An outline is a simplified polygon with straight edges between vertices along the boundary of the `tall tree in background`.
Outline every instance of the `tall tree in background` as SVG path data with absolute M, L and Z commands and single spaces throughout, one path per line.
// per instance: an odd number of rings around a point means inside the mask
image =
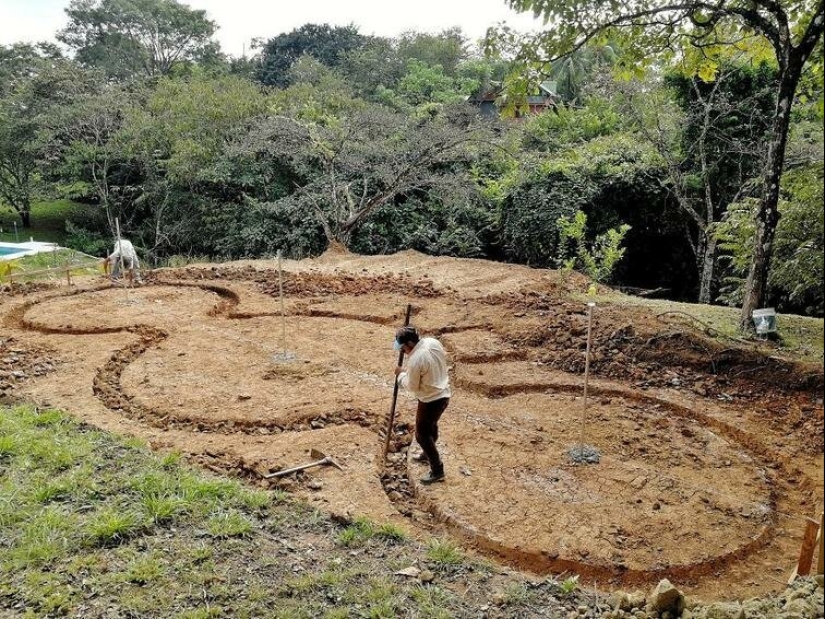
M 553 63 L 549 75 L 550 79 L 556 82 L 557 92 L 565 102 L 575 104 L 581 103 L 582 91 L 588 80 L 599 68 L 613 66 L 619 58 L 620 50 L 614 45 L 608 44 L 600 47 L 592 46 L 586 46 Z
M 115 85 L 97 84 L 85 93 L 74 98 L 71 104 L 59 109 L 48 119 L 46 130 L 49 137 L 47 159 L 54 162 L 55 174 L 84 183 L 97 201 L 105 216 L 111 234 L 115 232 L 115 218 L 123 219 L 129 199 L 139 190 L 137 186 L 140 180 L 128 166 L 120 134 L 131 106 L 144 96 L 140 92 L 130 91 Z
M 307 24 L 297 30 L 274 37 L 263 44 L 256 73 L 256 79 L 265 85 L 285 87 L 290 85 L 289 72 L 293 65 L 303 56 L 310 56 L 328 67 L 337 67 L 350 52 L 362 48 L 369 42 L 370 38 L 360 34 L 356 26 L 334 27 L 327 25 Z
M 462 107 L 445 109 L 442 114 L 416 119 L 375 105 L 328 125 L 303 122 L 281 116 L 269 118 L 252 128 L 237 149 L 238 154 L 253 161 L 269 159 L 276 165 L 290 167 L 298 190 L 284 200 L 297 208 L 313 214 L 330 243 L 348 247 L 354 233 L 382 206 L 420 194 L 438 194 L 441 190 L 454 191 L 458 185 L 472 186 L 469 170 L 480 150 L 492 144 L 493 137 L 488 123 L 480 122 L 472 111 Z
M 212 38 L 218 26 L 206 17 L 205 11 L 192 9 L 174 0 L 73 0 L 66 10 L 69 20 L 68 26 L 57 34 L 57 39 L 74 50 L 78 61 L 85 65 L 101 69 L 108 75 L 117 79 L 124 79 L 141 75 L 151 78 L 170 74 L 180 63 L 195 62 L 204 57 L 214 56 L 218 45 Z
M 806 65 L 821 43 L 824 28 L 823 0 L 720 0 L 713 2 L 698 0 L 631 0 L 606 4 L 601 0 L 506 0 L 509 5 L 519 11 L 532 11 L 550 24 L 550 29 L 527 40 L 522 48 L 521 60 L 533 64 L 554 60 L 574 52 L 590 42 L 618 41 L 625 53 L 621 62 L 630 70 L 634 63 L 649 64 L 657 57 L 669 59 L 682 50 L 696 48 L 706 51 L 703 70 L 714 72 L 714 55 L 722 49 L 738 45 L 755 32 L 770 44 L 778 66 L 775 113 L 762 180 L 762 195 L 756 217 L 753 258 L 746 285 L 741 320 L 742 329 L 750 328 L 752 311 L 765 302 L 768 278 L 779 215 L 780 182 L 783 172 L 793 103 Z
M 717 244 L 715 229 L 731 204 L 752 196 L 754 189 L 752 179 L 758 175 L 773 104 L 774 71 L 764 63 L 755 69 L 741 59 L 722 64 L 713 81 L 707 82 L 698 76 L 681 72 L 672 72 L 666 76 L 667 88 L 658 87 L 648 81 L 630 81 L 617 85 L 624 95 L 623 110 L 627 118 L 634 120 L 636 130 L 658 153 L 667 171 L 664 183 L 690 221 L 687 236 L 695 256 L 699 278 L 699 303 L 712 304 L 716 280 Z
M 19 44 L 7 47 L 0 46 L 0 198 L 19 214 L 23 227 L 31 226 L 31 204 L 41 187 L 40 178 L 44 128 L 48 123 L 48 118 L 55 110 L 70 104 L 73 97 L 82 89 L 85 76 L 74 64 L 62 58 L 54 46 Z
M 451 77 L 455 76 L 461 63 L 469 58 L 468 47 L 468 42 L 461 29 L 456 27 L 448 29 L 436 34 L 413 32 L 405 32 L 398 38 L 397 45 L 398 55 L 404 64 L 411 60 L 419 61 L 430 66 L 441 66 L 445 74 Z

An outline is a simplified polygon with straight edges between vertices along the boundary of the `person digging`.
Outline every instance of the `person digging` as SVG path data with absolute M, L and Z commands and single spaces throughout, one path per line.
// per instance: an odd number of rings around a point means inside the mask
M 451 393 L 446 352 L 438 339 L 427 337 L 421 339 L 414 326 L 401 328 L 396 334 L 394 345 L 396 350 L 403 350 L 407 357 L 406 368 L 396 367 L 395 373 L 402 387 L 413 394 L 418 400 L 416 419 L 415 438 L 423 452 L 415 461 L 430 464 L 430 474 L 420 480 L 423 484 L 428 485 L 438 482 L 442 482 L 445 478 L 444 466 L 436 446 L 439 433 L 438 425 L 440 418 L 450 403 Z
M 140 265 L 136 250 L 131 242 L 127 240 L 120 240 L 115 242 L 113 253 L 103 260 L 105 272 L 110 275 L 111 281 L 118 281 L 123 275 L 122 271 L 126 271 L 130 280 L 135 280 L 140 283 L 142 281 L 140 273 Z

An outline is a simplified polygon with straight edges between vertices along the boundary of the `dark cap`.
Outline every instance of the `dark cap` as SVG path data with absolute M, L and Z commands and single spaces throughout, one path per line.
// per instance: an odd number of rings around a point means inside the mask
M 412 326 L 408 326 L 400 329 L 396 332 L 396 340 L 400 345 L 411 344 L 416 344 L 419 342 L 420 338 L 416 328 Z

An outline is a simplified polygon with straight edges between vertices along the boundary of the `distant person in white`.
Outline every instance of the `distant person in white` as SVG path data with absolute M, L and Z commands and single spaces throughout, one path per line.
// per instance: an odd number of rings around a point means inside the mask
M 104 261 L 104 265 L 112 280 L 117 280 L 121 278 L 121 265 L 131 277 L 139 282 L 141 281 L 139 260 L 133 244 L 126 239 L 115 242 L 113 253 L 108 256 Z
M 396 333 L 395 346 L 396 350 L 403 350 L 408 357 L 406 368 L 394 368 L 401 385 L 418 399 L 418 405 L 416 419 L 416 440 L 424 453 L 417 461 L 430 463 L 430 474 L 420 481 L 426 485 L 443 481 L 445 477 L 444 466 L 436 446 L 439 434 L 438 425 L 440 419 L 450 402 L 451 393 L 446 352 L 440 342 L 434 338 L 421 338 L 414 327 L 404 327 Z

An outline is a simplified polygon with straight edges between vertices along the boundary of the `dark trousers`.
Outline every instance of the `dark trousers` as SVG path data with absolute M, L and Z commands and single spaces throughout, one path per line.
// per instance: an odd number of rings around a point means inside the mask
M 443 473 L 443 464 L 436 446 L 439 434 L 438 425 L 440 419 L 450 402 L 450 398 L 444 398 L 430 403 L 418 402 L 416 418 L 416 440 L 429 461 L 432 472 L 439 474 Z

